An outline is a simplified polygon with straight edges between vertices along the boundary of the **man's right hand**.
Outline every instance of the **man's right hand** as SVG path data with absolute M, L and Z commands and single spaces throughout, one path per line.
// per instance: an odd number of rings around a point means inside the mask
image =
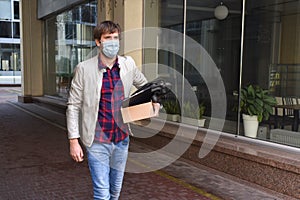
M 84 157 L 83 151 L 81 147 L 77 138 L 73 138 L 75 139 L 71 139 L 69 140 L 70 146 L 70 154 L 73 160 L 77 162 L 82 162 Z

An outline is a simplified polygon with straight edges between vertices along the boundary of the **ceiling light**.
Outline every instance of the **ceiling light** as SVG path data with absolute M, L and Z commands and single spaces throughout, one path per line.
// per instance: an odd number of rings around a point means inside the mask
M 221 2 L 220 5 L 217 6 L 214 11 L 214 14 L 217 19 L 221 20 L 225 19 L 228 15 L 228 9 L 224 4 L 223 6 L 223 2 Z

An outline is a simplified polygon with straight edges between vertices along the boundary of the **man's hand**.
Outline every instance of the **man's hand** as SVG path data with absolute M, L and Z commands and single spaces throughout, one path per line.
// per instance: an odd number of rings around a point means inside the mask
M 159 111 L 160 109 L 160 105 L 161 107 L 160 103 L 152 103 L 155 115 L 158 116 Z
M 83 151 L 81 147 L 77 138 L 73 139 L 71 139 L 69 140 L 70 144 L 70 154 L 73 160 L 77 162 L 82 162 L 84 157 Z

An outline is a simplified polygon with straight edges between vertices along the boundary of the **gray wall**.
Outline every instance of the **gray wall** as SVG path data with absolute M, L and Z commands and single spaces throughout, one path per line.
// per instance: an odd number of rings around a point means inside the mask
M 85 0 L 38 0 L 38 19 L 44 18 L 45 17 L 51 14 L 55 13 L 60 12 L 72 6 L 87 1 Z

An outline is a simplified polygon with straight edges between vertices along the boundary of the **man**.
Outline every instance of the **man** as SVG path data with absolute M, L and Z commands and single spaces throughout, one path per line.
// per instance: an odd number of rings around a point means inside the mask
M 128 56 L 126 57 L 118 56 L 120 35 L 121 31 L 119 25 L 111 21 L 104 21 L 94 29 L 94 38 L 99 50 L 99 55 L 83 62 L 79 63 L 75 70 L 74 76 L 71 85 L 69 97 L 67 105 L 67 116 L 68 136 L 70 144 L 70 156 L 77 162 L 82 162 L 84 155 L 82 148 L 79 142 L 79 137 L 86 149 L 90 172 L 92 178 L 94 191 L 94 199 L 114 200 L 119 198 L 123 179 L 128 152 L 129 138 L 129 128 L 127 124 L 123 124 L 122 118 L 120 112 L 121 103 L 124 98 L 128 97 L 132 86 L 140 87 L 147 83 L 147 81 L 143 74 L 138 70 L 133 59 Z

